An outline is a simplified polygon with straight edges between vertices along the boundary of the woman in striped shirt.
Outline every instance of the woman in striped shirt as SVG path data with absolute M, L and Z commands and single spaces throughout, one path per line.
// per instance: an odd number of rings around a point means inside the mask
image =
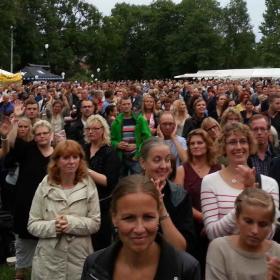
M 207 235 L 210 240 L 219 237 L 233 234 L 236 230 L 236 226 L 234 204 L 236 197 L 241 193 L 244 188 L 257 187 L 255 171 L 247 166 L 247 160 L 249 155 L 255 153 L 255 143 L 249 127 L 240 123 L 227 124 L 224 128 L 222 136 L 220 140 L 220 147 L 223 155 L 227 157 L 228 162 L 228 166 L 221 170 L 205 176 L 203 179 L 201 189 L 201 202 L 204 224 Z M 279 191 L 277 182 L 273 179 L 267 176 L 261 175 L 260 180 L 261 184 L 261 188 L 272 195 L 277 209 L 279 204 Z

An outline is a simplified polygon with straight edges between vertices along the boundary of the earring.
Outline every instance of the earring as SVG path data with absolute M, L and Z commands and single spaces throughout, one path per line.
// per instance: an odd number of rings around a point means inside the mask
M 114 225 L 113 228 L 115 234 L 119 233 L 118 232 L 118 227 Z

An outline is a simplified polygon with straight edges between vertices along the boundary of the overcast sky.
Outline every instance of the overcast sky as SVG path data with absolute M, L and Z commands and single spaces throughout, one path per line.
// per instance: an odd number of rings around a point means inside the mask
M 258 26 L 259 26 L 263 19 L 262 14 L 264 13 L 265 9 L 265 0 L 246 0 L 247 4 L 247 8 L 250 16 L 251 22 L 252 25 L 258 41 L 261 36 L 261 34 L 259 34 Z M 99 11 L 104 15 L 110 15 L 111 10 L 115 5 L 117 3 L 125 2 L 129 4 L 133 4 L 137 5 L 144 4 L 148 5 L 153 1 L 151 0 L 86 0 L 96 6 Z M 229 3 L 229 0 L 220 0 L 221 5 L 224 6 Z M 181 2 L 181 0 L 173 0 L 173 2 L 177 3 Z

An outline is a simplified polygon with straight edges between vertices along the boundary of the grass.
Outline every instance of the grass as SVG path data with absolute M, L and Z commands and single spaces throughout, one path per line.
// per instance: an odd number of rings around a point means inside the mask
M 15 271 L 13 266 L 9 266 L 6 264 L 1 264 L 0 267 L 0 279 L 3 280 L 11 280 L 15 278 L 14 275 L 15 277 Z
M 3 280 L 11 280 L 15 279 L 15 270 L 14 266 L 8 266 L 7 264 L 4 264 L 0 265 L 0 279 Z M 26 278 L 27 280 L 31 279 L 30 274 L 30 272 L 27 278 Z

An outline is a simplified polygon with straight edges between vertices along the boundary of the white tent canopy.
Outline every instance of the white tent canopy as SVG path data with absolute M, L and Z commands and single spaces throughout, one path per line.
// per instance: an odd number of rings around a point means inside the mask
M 280 78 L 280 68 L 253 68 L 251 69 L 237 69 L 215 70 L 211 70 L 199 71 L 196 73 L 188 73 L 181 75 L 175 76 L 174 78 L 176 79 L 189 78 L 219 78 L 240 79 L 261 78 Z
M 0 74 L 7 75 L 13 75 L 13 73 L 6 71 L 2 69 L 0 69 Z

